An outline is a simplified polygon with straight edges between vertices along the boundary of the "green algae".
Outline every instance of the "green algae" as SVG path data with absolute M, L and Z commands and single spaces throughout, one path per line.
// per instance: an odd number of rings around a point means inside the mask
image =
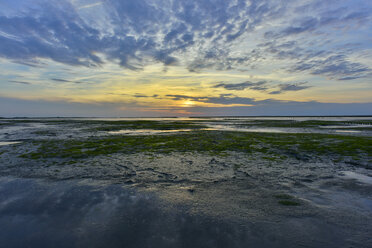
M 275 198 L 279 199 L 278 203 L 282 205 L 289 206 L 299 206 L 300 204 L 293 196 L 286 194 L 277 194 L 279 195 L 275 195 Z
M 196 124 L 192 122 L 180 121 L 163 121 L 141 120 L 135 121 L 105 121 L 103 127 L 101 122 L 96 124 L 100 124 L 98 127 L 88 128 L 88 131 L 115 131 L 129 129 L 137 130 L 142 129 L 164 130 L 183 129 L 196 129 L 207 128 L 204 125 Z M 95 124 L 94 122 L 89 122 L 89 124 Z
M 39 146 L 35 151 L 22 154 L 21 157 L 33 159 L 58 157 L 59 158 L 82 158 L 119 153 L 125 154 L 143 152 L 168 154 L 174 152 L 194 152 L 205 153 L 224 156 L 232 152 L 241 152 L 249 154 L 256 153 L 262 154 L 264 159 L 271 161 L 281 161 L 289 157 L 294 157 L 300 160 L 306 160 L 323 156 L 332 156 L 335 161 L 341 161 L 345 158 L 356 160 L 368 158 L 372 157 L 372 138 L 368 137 L 362 137 L 320 134 L 281 134 L 259 133 L 226 132 L 222 131 L 194 131 L 188 133 L 165 135 L 145 135 L 131 136 L 121 135 L 98 137 L 94 137 L 77 140 L 73 139 L 55 140 L 47 140 L 33 141 L 33 144 Z

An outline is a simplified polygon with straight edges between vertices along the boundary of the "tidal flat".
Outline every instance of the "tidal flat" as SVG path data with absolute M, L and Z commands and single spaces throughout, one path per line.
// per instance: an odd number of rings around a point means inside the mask
M 222 117 L 218 118 L 78 118 L 0 119 L 0 236 L 0 247 L 58 247 L 372 247 L 372 117 L 265 117 L 255 118 Z

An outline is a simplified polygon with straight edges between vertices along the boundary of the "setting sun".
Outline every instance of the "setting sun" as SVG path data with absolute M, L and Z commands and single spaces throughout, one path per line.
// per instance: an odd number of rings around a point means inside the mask
M 190 107 L 195 105 L 195 102 L 189 100 L 185 100 L 187 101 L 184 101 L 182 105 L 184 106 L 182 107 Z

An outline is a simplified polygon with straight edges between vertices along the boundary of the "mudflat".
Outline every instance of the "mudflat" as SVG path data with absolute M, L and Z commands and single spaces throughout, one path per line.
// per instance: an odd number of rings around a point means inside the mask
M 0 245 L 5 244 L 9 247 L 21 247 L 29 243 L 35 246 L 78 247 L 203 247 L 371 247 L 372 215 L 372 117 L 308 117 L 234 118 L 217 118 L 100 119 L 91 118 L 0 119 L 0 224 L 3 228 L 0 232 Z

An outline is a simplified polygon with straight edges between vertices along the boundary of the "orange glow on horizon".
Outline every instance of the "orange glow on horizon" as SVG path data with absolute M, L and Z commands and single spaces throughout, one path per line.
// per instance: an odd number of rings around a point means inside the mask
M 188 100 L 187 100 L 183 102 L 182 105 L 184 107 L 191 107 L 195 105 L 196 103 L 192 101 Z

